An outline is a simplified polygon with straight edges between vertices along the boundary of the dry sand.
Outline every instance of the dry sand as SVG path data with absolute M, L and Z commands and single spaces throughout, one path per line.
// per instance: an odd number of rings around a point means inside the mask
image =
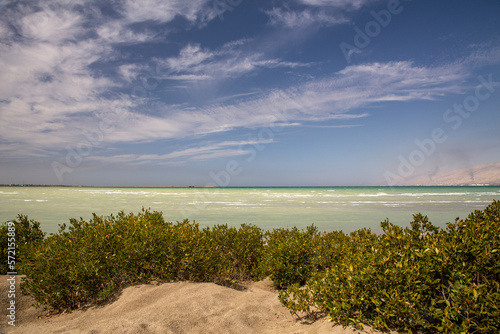
M 368 329 L 358 331 L 352 328 L 335 325 L 324 318 L 310 324 L 296 319 L 279 302 L 276 291 L 272 290 L 269 280 L 250 283 L 242 291 L 207 283 L 192 283 L 186 282 L 159 284 L 146 284 L 125 288 L 117 300 L 106 305 L 49 317 L 44 316 L 44 311 L 31 306 L 33 301 L 31 297 L 22 295 L 19 291 L 20 277 L 17 276 L 16 327 L 7 325 L 7 276 L 0 276 L 1 333 L 86 333 L 90 334 L 121 333 L 235 333 L 239 334 L 252 333 L 319 333 L 379 333 Z

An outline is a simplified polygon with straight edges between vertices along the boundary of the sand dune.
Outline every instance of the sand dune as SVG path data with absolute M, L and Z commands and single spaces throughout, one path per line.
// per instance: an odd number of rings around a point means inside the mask
M 17 294 L 16 327 L 8 326 L 6 316 L 2 314 L 1 327 L 5 333 L 86 333 L 93 334 L 116 333 L 171 333 L 236 333 L 240 334 L 251 333 L 304 333 L 379 333 L 368 329 L 358 331 L 352 328 L 335 325 L 323 318 L 311 324 L 298 321 L 280 304 L 276 292 L 271 289 L 269 281 L 251 283 L 242 290 L 237 290 L 208 283 L 193 283 L 185 282 L 162 284 L 148 284 L 129 287 L 124 290 L 117 300 L 106 305 L 50 317 L 43 316 L 44 312 L 31 306 L 32 298 Z M 1 310 L 6 315 L 7 287 L 6 276 L 0 276 Z

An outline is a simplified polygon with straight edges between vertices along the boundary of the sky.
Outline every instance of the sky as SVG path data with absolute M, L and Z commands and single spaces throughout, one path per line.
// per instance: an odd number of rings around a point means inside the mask
M 424 174 L 431 178 L 438 173 L 500 161 L 500 0 L 441 0 L 289 0 L 285 1 L 233 0 L 76 0 L 26 1 L 0 0 L 0 184 L 43 184 L 113 186 L 326 186 L 393 185 Z

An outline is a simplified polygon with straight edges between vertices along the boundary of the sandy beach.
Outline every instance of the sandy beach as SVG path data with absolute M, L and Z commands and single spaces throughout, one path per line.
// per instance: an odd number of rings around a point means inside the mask
M 160 284 L 146 284 L 125 288 L 116 300 L 105 305 L 48 317 L 42 308 L 34 308 L 32 298 L 21 294 L 19 289 L 20 277 L 17 277 L 16 310 L 16 327 L 7 324 L 6 307 L 8 300 L 7 293 L 8 287 L 7 276 L 0 276 L 0 299 L 2 307 L 1 327 L 3 333 L 89 333 L 93 334 L 116 333 L 233 333 L 287 333 L 307 334 L 320 333 L 380 333 L 367 328 L 361 331 L 333 324 L 326 318 L 322 318 L 312 323 L 297 320 L 279 302 L 276 291 L 272 290 L 270 280 L 250 283 L 238 290 L 209 283 L 196 283 L 184 282 Z

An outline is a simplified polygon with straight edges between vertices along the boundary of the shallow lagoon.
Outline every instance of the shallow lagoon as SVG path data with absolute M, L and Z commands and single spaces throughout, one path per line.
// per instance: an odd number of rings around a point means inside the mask
M 139 211 L 143 207 L 163 212 L 165 219 L 169 221 L 188 219 L 197 221 L 202 227 L 217 224 L 226 224 L 238 227 L 241 223 L 252 223 L 264 229 L 295 226 L 303 228 L 314 223 L 321 230 L 339 230 L 350 232 L 363 227 L 370 228 L 376 232 L 381 232 L 380 222 L 388 217 L 392 223 L 402 226 L 408 226 L 413 214 L 420 212 L 428 216 L 435 225 L 443 227 L 457 217 L 464 218 L 473 210 L 483 209 L 495 199 L 500 201 L 500 187 L 329 187 L 241 188 L 137 188 L 59 187 L 0 187 L 0 222 L 15 218 L 19 212 L 41 222 L 42 229 L 50 234 L 58 231 L 58 224 L 68 223 L 70 217 L 90 219 L 93 213 L 100 215 L 108 215 L 123 210 L 127 213 Z

